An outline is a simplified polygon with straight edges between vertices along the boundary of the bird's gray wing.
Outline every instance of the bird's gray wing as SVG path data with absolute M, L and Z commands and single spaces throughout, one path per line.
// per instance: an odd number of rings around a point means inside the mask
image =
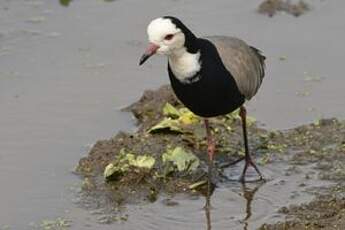
M 226 69 L 231 73 L 235 80 L 240 91 L 248 100 L 252 98 L 257 92 L 261 84 L 265 74 L 265 58 L 258 49 L 255 48 L 248 45 L 243 41 L 239 39 L 233 37 L 221 36 L 209 36 L 204 38 L 212 42 L 215 46 L 221 58 Z

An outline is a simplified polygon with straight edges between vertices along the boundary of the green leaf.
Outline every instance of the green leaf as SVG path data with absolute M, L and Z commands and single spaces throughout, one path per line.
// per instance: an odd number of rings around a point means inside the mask
M 116 177 L 120 175 L 124 172 L 125 172 L 127 167 L 120 167 L 117 165 L 113 163 L 111 163 L 106 166 L 103 174 L 105 179 L 108 179 L 112 177 Z
M 179 122 L 178 120 L 174 120 L 170 118 L 164 118 L 163 120 L 151 128 L 149 130 L 150 133 L 166 131 L 176 132 L 180 133 L 184 133 L 183 132 L 179 124 Z
M 167 102 L 163 109 L 163 114 L 168 117 L 163 118 L 163 120 L 149 129 L 148 132 L 153 133 L 168 131 L 173 132 L 180 133 L 184 133 L 187 131 L 183 129 L 187 126 L 196 123 L 200 121 L 200 120 L 201 119 L 188 109 L 186 108 L 182 108 L 178 110 L 170 104 L 168 103 Z
M 180 113 L 176 108 L 169 103 L 167 102 L 163 108 L 163 115 L 164 115 L 168 117 L 175 119 L 180 117 L 181 114 Z
M 141 155 L 137 156 L 133 153 L 129 153 L 124 150 L 126 149 L 121 149 L 116 160 L 106 166 L 104 171 L 103 174 L 105 179 L 109 179 L 111 178 L 116 180 L 117 178 L 127 172 L 132 167 L 150 169 L 152 169 L 155 163 L 155 159 L 153 157 L 146 155 Z
M 137 156 L 136 159 L 133 160 L 128 163 L 131 165 L 140 168 L 145 168 L 150 169 L 154 166 L 155 162 L 155 159 L 153 157 L 144 155 L 140 155 L 142 156 Z
M 133 163 L 136 159 L 135 155 L 131 153 L 128 153 L 120 160 L 123 161 L 129 165 L 132 165 L 132 161 Z
M 225 116 L 230 123 L 234 122 L 237 119 L 241 119 L 240 115 L 239 114 L 239 109 L 238 109 L 234 111 L 233 112 L 226 115 Z M 246 116 L 246 121 L 248 126 L 250 126 L 256 123 L 256 118 L 255 118 L 251 116 Z
M 203 181 L 199 181 L 195 183 L 190 185 L 189 188 L 191 190 L 193 190 L 199 188 L 201 186 L 205 185 L 207 182 L 207 180 L 201 180 Z
M 178 120 L 180 124 L 186 125 L 190 125 L 196 123 L 198 123 L 200 120 L 198 116 L 197 116 L 192 112 L 186 108 L 181 108 L 180 111 L 181 115 Z
M 199 165 L 199 160 L 193 153 L 189 152 L 184 149 L 180 147 L 176 147 L 174 150 L 168 149 L 162 156 L 162 160 L 164 164 L 168 164 L 168 162 L 172 162 L 175 167 L 176 165 L 178 172 L 185 171 L 191 171 L 196 170 Z
M 67 6 L 65 7 L 69 6 L 69 5 L 72 0 L 60 0 L 60 4 L 63 6 Z

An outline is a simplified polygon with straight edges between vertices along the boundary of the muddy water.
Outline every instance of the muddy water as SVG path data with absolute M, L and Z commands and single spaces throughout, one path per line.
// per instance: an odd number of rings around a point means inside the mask
M 166 61 L 162 58 L 153 58 L 143 69 L 137 66 L 138 59 L 146 43 L 145 26 L 149 20 L 160 15 L 172 14 L 180 17 L 199 35 L 215 34 L 236 35 L 263 50 L 268 58 L 268 73 L 261 91 L 249 106 L 251 113 L 260 121 L 272 128 L 286 128 L 314 120 L 322 116 L 344 117 L 345 111 L 341 98 L 345 98 L 343 87 L 342 62 L 345 54 L 342 45 L 345 32 L 344 1 L 313 1 L 312 11 L 298 18 L 282 14 L 270 19 L 255 12 L 259 1 L 199 1 L 196 8 L 194 1 L 141 1 L 121 0 L 108 3 L 93 0 L 73 1 L 68 8 L 60 6 L 57 1 L 29 0 L 10 1 L 6 0 L 0 2 L 0 174 L 1 195 L 0 200 L 0 227 L 8 225 L 13 229 L 30 229 L 30 223 L 62 216 L 72 220 L 72 229 L 96 228 L 113 230 L 115 226 L 97 225 L 97 217 L 73 204 L 73 191 L 79 180 L 71 172 L 81 156 L 87 153 L 88 146 L 98 139 L 111 136 L 121 129 L 133 129 L 133 121 L 128 114 L 119 112 L 119 108 L 132 102 L 139 97 L 144 89 L 157 87 L 167 81 L 164 65 Z M 122 230 L 145 225 L 147 229 L 163 228 L 199 229 L 206 224 L 205 214 L 202 208 L 204 200 L 177 197 L 178 206 L 166 208 L 161 202 L 142 207 L 128 207 L 129 218 L 127 222 L 120 225 Z M 245 215 L 246 200 L 240 195 L 242 191 L 238 184 L 229 184 L 228 188 L 218 188 L 215 193 L 211 213 L 212 225 L 217 229 L 246 227 Z M 274 180 L 259 188 L 252 201 L 252 216 L 247 220 L 248 229 L 271 217 L 278 206 L 291 200 L 291 193 L 298 189 L 298 178 L 278 190 L 279 182 L 285 176 L 268 172 Z M 287 195 L 279 199 L 273 199 L 274 195 Z M 308 198 L 300 195 L 301 201 Z
M 143 207 L 129 207 L 127 211 L 129 218 L 126 223 L 121 225 L 122 229 L 136 229 L 140 228 L 145 229 L 209 229 L 241 229 L 255 229 L 266 223 L 283 220 L 283 214 L 277 214 L 278 210 L 284 206 L 310 201 L 311 196 L 307 191 L 317 187 L 329 185 L 327 182 L 313 179 L 309 180 L 300 175 L 313 175 L 314 171 L 309 167 L 300 168 L 297 173 L 285 164 L 279 162 L 268 166 L 263 171 L 265 175 L 269 180 L 265 183 L 247 183 L 244 187 L 237 182 L 224 183 L 216 189 L 211 198 L 211 207 L 208 217 L 207 212 L 204 207 L 206 200 L 202 197 L 192 197 L 184 195 L 171 196 L 164 197 L 153 204 L 150 204 Z M 228 169 L 228 176 L 238 171 L 237 176 L 244 166 L 240 165 L 233 168 Z M 254 179 L 255 173 L 249 175 L 248 179 Z

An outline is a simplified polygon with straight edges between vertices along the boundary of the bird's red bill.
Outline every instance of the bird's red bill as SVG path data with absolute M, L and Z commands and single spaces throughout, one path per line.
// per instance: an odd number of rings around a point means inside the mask
M 149 44 L 143 55 L 141 56 L 140 60 L 139 65 L 141 65 L 150 57 L 156 53 L 157 49 L 159 49 L 159 46 L 153 43 L 149 43 Z

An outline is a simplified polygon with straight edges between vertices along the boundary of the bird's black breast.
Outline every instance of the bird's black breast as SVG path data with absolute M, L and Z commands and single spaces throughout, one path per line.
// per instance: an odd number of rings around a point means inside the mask
M 198 77 L 194 76 L 194 78 L 199 80 L 189 83 L 184 83 L 178 80 L 173 73 L 169 65 L 168 66 L 169 77 L 171 82 L 172 87 L 176 95 L 183 104 L 193 112 L 198 115 L 204 117 L 210 117 L 227 114 L 233 111 L 239 107 L 244 103 L 244 96 L 240 93 L 235 81 L 230 72 L 224 66 L 215 46 L 207 40 L 203 39 L 199 39 L 197 40 L 200 50 L 201 69 L 198 73 Z

